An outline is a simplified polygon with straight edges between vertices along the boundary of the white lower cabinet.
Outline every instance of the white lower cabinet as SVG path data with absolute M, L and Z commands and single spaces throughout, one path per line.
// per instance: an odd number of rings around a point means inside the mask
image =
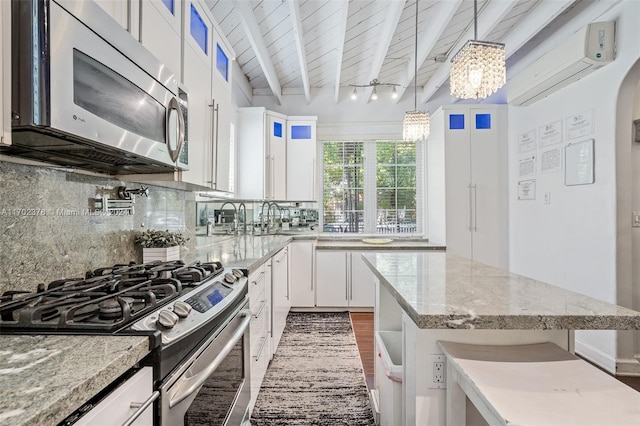
M 250 412 L 254 407 L 261 384 L 267 369 L 270 357 L 270 322 L 271 318 L 270 311 L 271 302 L 270 297 L 271 291 L 270 287 L 271 279 L 271 259 L 262 265 L 249 276 L 249 300 L 252 316 L 250 327 L 250 363 L 251 385 L 251 397 L 249 405 Z
M 287 246 L 275 255 L 272 259 L 272 317 L 271 328 L 272 332 L 271 347 L 271 355 L 275 354 L 286 324 L 287 316 L 291 307 L 291 300 L 289 286 L 289 247 Z
M 290 244 L 290 260 L 289 264 L 290 272 L 290 285 L 291 307 L 311 308 L 315 306 L 314 271 L 314 263 L 315 241 L 294 240 Z
M 144 367 L 128 379 L 119 386 L 76 422 L 75 425 L 93 425 L 97 424 L 110 425 L 119 425 L 123 424 L 136 412 L 138 407 L 152 396 L 153 392 L 153 371 L 152 367 Z M 135 425 L 153 425 L 153 404 L 150 404 L 145 410 L 132 424 Z
M 316 252 L 316 307 L 344 307 L 355 308 L 366 307 L 371 309 L 374 305 L 375 291 L 373 283 L 373 275 L 362 259 L 361 252 L 330 250 Z

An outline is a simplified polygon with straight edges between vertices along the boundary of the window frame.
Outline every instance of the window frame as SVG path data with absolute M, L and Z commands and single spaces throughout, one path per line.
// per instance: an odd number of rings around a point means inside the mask
M 319 186 L 320 192 L 318 223 L 320 232 L 329 235 L 343 234 L 355 236 L 372 235 L 378 236 L 382 235 L 387 236 L 424 238 L 426 202 L 426 183 L 424 177 L 426 173 L 425 167 L 426 163 L 424 141 L 416 141 L 416 232 L 397 232 L 385 233 L 377 232 L 376 228 L 378 211 L 377 206 L 377 184 L 376 180 L 378 163 L 377 156 L 377 142 L 404 142 L 400 139 L 388 138 L 352 138 L 347 140 L 333 139 L 323 139 L 318 145 Z M 364 183 L 363 194 L 364 228 L 363 232 L 332 232 L 324 231 L 325 221 L 325 178 L 324 145 L 330 142 L 364 142 Z

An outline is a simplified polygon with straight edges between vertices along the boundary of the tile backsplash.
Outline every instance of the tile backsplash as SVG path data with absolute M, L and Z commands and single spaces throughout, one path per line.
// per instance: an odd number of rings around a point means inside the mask
M 86 271 L 103 266 L 142 260 L 142 250 L 134 244 L 134 232 L 149 228 L 158 229 L 181 230 L 190 238 L 184 250 L 193 250 L 195 246 L 195 197 L 192 192 L 149 186 L 149 197 L 135 196 L 134 214 L 106 215 L 96 209 L 95 200 L 105 195 L 112 199 L 117 198 L 117 187 L 122 186 L 132 189 L 140 188 L 139 184 L 126 183 L 118 180 L 73 173 L 54 168 L 31 166 L 0 161 L 0 294 L 7 290 L 34 291 L 38 283 L 47 283 L 58 278 L 83 276 Z

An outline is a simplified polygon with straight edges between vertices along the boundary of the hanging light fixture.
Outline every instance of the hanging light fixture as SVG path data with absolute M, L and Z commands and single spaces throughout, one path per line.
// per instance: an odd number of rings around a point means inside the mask
M 404 141 L 415 141 L 428 138 L 430 130 L 430 121 L 428 112 L 417 110 L 417 56 L 418 28 L 418 0 L 416 0 L 416 11 L 415 34 L 414 65 L 415 65 L 414 74 L 414 111 L 409 111 L 405 113 L 403 124 L 403 137 Z
M 463 99 L 483 99 L 494 93 L 503 86 L 506 80 L 505 53 L 505 44 L 495 43 L 477 40 L 477 0 L 474 0 L 474 40 L 469 40 L 451 60 L 450 77 L 450 95 Z
M 371 100 L 377 100 L 379 98 L 376 87 L 381 86 L 386 86 L 394 88 L 391 95 L 392 98 L 397 98 L 397 92 L 395 87 L 400 85 L 399 84 L 389 83 L 381 83 L 378 79 L 374 79 L 368 83 L 370 84 L 361 85 L 353 84 L 348 85 L 351 87 L 355 87 L 351 95 L 352 100 L 357 100 L 357 88 L 362 87 L 374 87 L 371 96 Z

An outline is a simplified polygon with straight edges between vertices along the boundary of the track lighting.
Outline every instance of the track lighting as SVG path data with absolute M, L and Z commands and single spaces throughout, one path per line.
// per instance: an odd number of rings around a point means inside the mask
M 376 100 L 378 99 L 377 90 L 376 92 L 376 88 L 374 85 L 373 91 L 371 97 L 372 100 Z
M 392 88 L 391 98 L 396 99 L 398 98 L 398 94 L 395 87 L 400 85 L 399 84 L 391 83 L 382 83 L 375 79 L 364 85 L 351 84 L 348 86 L 355 87 L 350 97 L 353 101 L 357 99 L 357 87 L 374 87 L 370 99 L 373 100 L 378 100 L 377 86 L 387 86 Z
M 354 89 L 350 97 L 352 101 L 353 100 L 357 100 L 358 95 L 357 94 L 357 88 L 354 87 Z

